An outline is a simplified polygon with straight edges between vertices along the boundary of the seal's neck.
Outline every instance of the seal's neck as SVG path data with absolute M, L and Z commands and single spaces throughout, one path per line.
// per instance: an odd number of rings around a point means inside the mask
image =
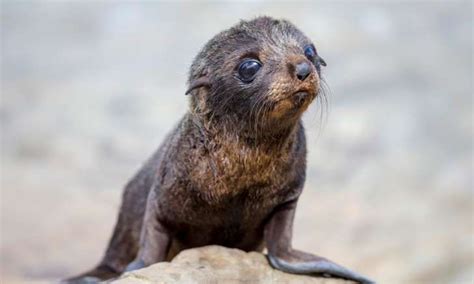
M 298 131 L 302 127 L 301 118 L 292 123 L 269 125 L 265 127 L 249 125 L 246 121 L 239 121 L 231 118 L 224 120 L 216 118 L 210 120 L 198 115 L 189 113 L 188 115 L 193 124 L 202 134 L 207 139 L 212 143 L 221 143 L 225 141 L 230 141 L 242 146 L 267 151 L 280 151 L 293 143 Z

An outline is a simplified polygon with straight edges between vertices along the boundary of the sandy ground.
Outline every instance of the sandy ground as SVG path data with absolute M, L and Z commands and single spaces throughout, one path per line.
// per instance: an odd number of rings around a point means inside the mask
M 363 3 L 353 1 L 280 3 L 263 2 L 222 4 L 201 2 L 123 4 L 90 1 L 69 3 L 3 2 L 1 9 L 1 283 L 56 280 L 86 270 L 99 260 L 113 227 L 120 200 L 121 187 L 140 165 L 154 150 L 186 109 L 185 86 L 186 73 L 193 57 L 209 38 L 241 19 L 263 14 L 290 19 L 313 39 L 320 53 L 329 64 L 323 73 L 331 89 L 330 110 L 324 112 L 325 122 L 318 118 L 322 107 L 315 104 L 304 117 L 308 138 L 308 180 L 297 211 L 294 246 L 337 260 L 384 283 L 473 283 L 474 271 L 473 220 L 473 169 L 472 6 L 471 2 Z

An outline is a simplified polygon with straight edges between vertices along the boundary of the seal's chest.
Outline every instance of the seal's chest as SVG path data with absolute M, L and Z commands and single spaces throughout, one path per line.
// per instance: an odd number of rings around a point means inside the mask
M 232 160 L 228 157 L 221 157 L 217 160 L 209 160 L 207 166 L 207 179 L 200 180 L 204 190 L 208 192 L 212 192 L 214 201 L 243 206 L 250 201 L 252 205 L 257 201 L 269 201 L 287 181 L 288 169 L 289 166 L 280 161 L 276 161 L 254 157 L 253 161 L 251 157 L 246 156 L 239 159 Z
M 253 204 L 257 201 L 262 201 L 270 199 L 278 189 L 282 183 L 285 174 L 280 170 L 278 166 L 269 164 L 265 161 L 253 161 L 222 156 L 215 157 L 203 158 L 194 169 L 191 175 L 192 183 L 195 187 L 195 192 L 202 201 L 212 207 L 229 206 L 238 208 Z
M 260 148 L 246 146 L 241 143 L 229 140 L 205 151 L 198 149 L 200 159 L 193 159 L 193 167 L 189 167 L 191 174 L 187 177 L 191 178 L 190 182 L 193 186 L 192 191 L 188 191 L 199 204 L 199 209 L 208 212 L 212 211 L 222 219 L 252 218 L 259 211 L 265 212 L 272 209 L 284 199 L 284 195 L 288 182 L 293 179 L 294 169 L 294 159 L 287 148 L 276 151 L 266 151 Z
M 238 147 L 230 149 L 226 148 L 215 153 L 209 160 L 210 165 L 215 166 L 219 173 L 219 175 L 229 183 L 238 182 L 239 185 L 249 186 L 261 184 L 272 184 L 278 181 L 280 176 L 285 174 L 290 169 L 291 165 L 288 154 L 284 151 L 276 152 L 266 152 L 260 149 L 254 149 L 246 147 Z

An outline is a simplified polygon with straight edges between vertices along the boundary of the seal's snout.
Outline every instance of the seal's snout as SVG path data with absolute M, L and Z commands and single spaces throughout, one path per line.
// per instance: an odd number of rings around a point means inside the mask
M 312 69 L 310 65 L 305 61 L 304 61 L 297 64 L 295 70 L 296 76 L 300 81 L 304 81 L 310 74 L 312 71 Z

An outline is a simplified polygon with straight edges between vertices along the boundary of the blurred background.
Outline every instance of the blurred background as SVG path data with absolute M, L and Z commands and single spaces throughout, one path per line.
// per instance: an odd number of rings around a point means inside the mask
M 309 148 L 307 183 L 297 211 L 294 238 L 294 247 L 325 256 L 366 274 L 382 283 L 473 283 L 474 272 L 473 217 L 473 61 L 472 54 L 473 14 L 471 1 L 361 2 L 349 0 L 333 2 L 150 2 L 138 3 L 90 1 L 65 3 L 55 2 L 1 1 L 1 283 L 29 283 L 35 281 L 52 281 L 84 271 L 98 262 L 110 237 L 120 202 L 121 188 L 158 146 L 166 134 L 186 111 L 187 99 L 184 95 L 187 72 L 193 58 L 209 38 L 241 20 L 263 15 L 289 19 L 311 38 L 328 65 L 323 72 L 330 89 L 330 107 L 320 119 L 321 107 L 315 103 L 305 116 Z

